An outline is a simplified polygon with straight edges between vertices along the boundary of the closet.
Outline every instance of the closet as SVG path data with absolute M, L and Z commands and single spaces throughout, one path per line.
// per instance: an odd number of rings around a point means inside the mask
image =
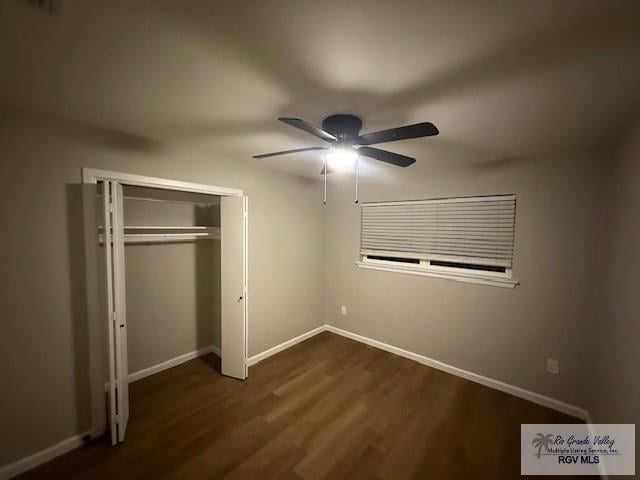
M 129 378 L 130 382 L 156 371 L 163 365 L 186 354 L 205 351 L 220 353 L 220 197 L 131 186 L 123 186 L 125 278 L 127 310 L 127 345 Z
M 129 419 L 129 381 L 185 355 L 205 350 L 221 354 L 221 374 L 241 379 L 247 377 L 247 199 L 240 190 L 111 172 L 83 169 L 88 295 L 89 304 L 97 307 L 89 309 L 90 353 L 100 344 L 103 354 L 91 354 L 93 435 L 99 435 L 108 427 L 114 445 L 124 440 Z M 107 405 L 97 391 L 106 375 Z

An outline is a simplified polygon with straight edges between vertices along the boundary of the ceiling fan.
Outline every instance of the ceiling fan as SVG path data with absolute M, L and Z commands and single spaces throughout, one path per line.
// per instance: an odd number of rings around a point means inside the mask
M 359 156 L 365 156 L 383 162 L 402 167 L 406 167 L 414 163 L 416 159 L 403 155 L 369 146 L 387 142 L 437 135 L 439 131 L 432 123 L 426 122 L 369 133 L 361 135 L 362 121 L 359 117 L 347 114 L 336 114 L 323 119 L 322 129 L 299 118 L 281 117 L 277 120 L 307 132 L 331 144 L 330 146 L 316 146 L 256 155 L 252 158 L 262 158 L 308 151 L 326 151 L 324 158 L 324 166 L 321 173 L 325 178 L 325 204 L 326 202 L 326 175 L 331 172 L 330 166 L 356 162 L 356 204 L 357 202 L 358 160 Z

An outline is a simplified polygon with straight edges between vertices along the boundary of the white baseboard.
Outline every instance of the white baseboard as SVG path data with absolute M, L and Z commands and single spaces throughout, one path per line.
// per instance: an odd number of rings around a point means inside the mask
M 198 350 L 187 353 L 176 357 L 161 363 L 145 369 L 129 374 L 129 383 L 131 383 L 168 369 L 174 367 L 203 355 L 210 353 L 214 353 L 220 357 L 220 349 L 212 345 Z
M 515 396 L 580 419 L 589 422 L 589 416 L 587 410 L 510 384 L 474 373 L 416 353 L 412 352 L 357 334 L 326 324 L 271 348 L 248 359 L 248 365 L 251 366 L 269 357 L 324 331 L 328 331 L 377 348 L 415 361 L 422 364 L 445 372 Z
M 218 347 L 211 345 L 198 350 L 187 353 L 173 358 L 161 363 L 133 373 L 129 374 L 128 378 L 128 382 L 131 383 L 171 368 L 209 353 L 213 353 L 220 357 L 221 353 Z M 105 381 L 105 391 L 108 391 L 109 384 Z
M 89 432 L 85 432 L 62 441 L 59 443 L 27 457 L 6 466 L 0 467 L 0 480 L 6 480 L 36 467 L 44 463 L 83 445 L 83 436 L 92 434 Z M 181 355 L 157 365 L 130 374 L 128 378 L 130 383 L 179 365 L 188 361 L 209 353 L 214 353 L 220 357 L 220 349 L 212 345 L 201 349 Z M 105 391 L 108 391 L 108 383 L 105 383 Z
M 282 343 L 249 358 L 247 362 L 249 367 L 250 366 L 254 365 L 265 359 L 293 346 L 301 342 L 326 330 L 327 326 L 325 324 L 310 331 Z
M 480 384 L 515 396 L 583 420 L 588 421 L 588 412 L 584 409 L 513 385 L 458 368 L 422 355 L 398 348 L 330 325 L 326 325 L 326 330 L 351 339 L 395 354 L 413 360 L 417 362 Z
M 431 367 L 515 396 L 543 406 L 579 418 L 591 424 L 591 419 L 587 410 L 531 391 L 452 366 L 425 356 L 418 354 L 329 325 L 323 325 L 249 358 L 248 365 L 252 366 L 265 359 L 325 331 L 331 332 L 403 357 Z M 0 468 L 0 480 L 7 480 L 82 445 L 82 438 L 87 434 L 80 434 L 14 463 Z M 210 346 L 202 349 L 179 356 L 155 366 L 134 373 L 129 376 L 130 382 L 141 379 L 211 352 L 221 355 L 218 347 Z
M 89 433 L 87 432 L 69 438 L 63 441 L 20 460 L 0 468 L 0 480 L 7 480 L 27 471 L 83 445 L 83 437 Z

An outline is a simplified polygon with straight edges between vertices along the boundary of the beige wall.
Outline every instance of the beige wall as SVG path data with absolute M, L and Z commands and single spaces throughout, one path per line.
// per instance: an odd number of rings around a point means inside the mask
M 515 193 L 518 197 L 514 275 L 522 284 L 513 290 L 384 272 L 357 269 L 360 211 L 352 202 L 353 186 L 350 175 L 331 175 L 327 209 L 322 208 L 320 183 L 286 175 L 248 163 L 217 158 L 213 152 L 196 149 L 172 149 L 149 139 L 2 111 L 0 118 L 0 144 L 2 151 L 3 248 L 0 263 L 5 273 L 0 293 L 2 331 L 0 373 L 4 381 L 0 419 L 0 465 L 11 462 L 89 429 L 89 388 L 80 168 L 84 166 L 241 188 L 250 196 L 250 301 L 249 352 L 251 356 L 325 322 L 493 378 L 584 407 L 592 408 L 597 420 L 633 420 L 638 390 L 633 388 L 633 373 L 621 367 L 636 364 L 633 329 L 639 312 L 633 287 L 638 284 L 636 269 L 623 267 L 636 264 L 637 224 L 622 224 L 621 219 L 635 218 L 633 202 L 637 205 L 637 140 L 626 149 L 617 172 L 613 242 L 609 251 L 617 251 L 610 275 L 614 289 L 607 291 L 612 318 L 607 317 L 600 351 L 614 366 L 599 383 L 616 396 L 613 403 L 603 396 L 585 404 L 585 394 L 595 386 L 583 366 L 594 358 L 589 347 L 603 286 L 599 263 L 590 259 L 602 258 L 607 230 L 601 227 L 609 212 L 607 155 L 568 153 L 479 163 L 474 156 L 442 151 L 416 152 L 419 162 L 407 171 L 369 163 L 362 168 L 361 201 L 384 200 L 503 193 Z M 142 285 L 138 278 L 166 273 L 148 248 L 129 255 L 132 289 Z M 186 268 L 181 274 L 194 279 L 197 254 L 192 245 L 171 257 Z M 555 377 L 544 372 L 546 357 L 560 359 L 561 374 Z M 143 367 L 170 352 L 150 349 L 147 357 L 133 360 Z M 157 297 L 170 286 L 157 280 Z M 348 306 L 348 316 L 340 316 L 340 305 Z
M 332 178 L 326 224 L 326 319 L 333 325 L 458 367 L 579 406 L 584 406 L 582 374 L 587 356 L 585 341 L 593 316 L 594 270 L 591 261 L 599 249 L 601 156 L 585 154 L 559 154 L 542 157 L 479 163 L 470 155 L 425 150 L 417 153 L 418 163 L 404 170 L 380 167 L 361 183 L 360 201 L 395 200 L 512 193 L 517 194 L 516 243 L 513 276 L 522 283 L 513 290 L 389 272 L 360 269 L 355 264 L 359 250 L 359 208 L 353 204 L 353 184 L 350 176 Z M 547 357 L 560 360 L 560 376 L 544 373 Z M 347 306 L 348 316 L 340 315 L 340 305 Z
M 249 277 L 250 287 L 249 354 L 253 355 L 318 326 L 323 322 L 322 208 L 319 184 L 269 170 L 257 164 L 219 158 L 214 151 L 193 148 L 175 150 L 155 141 L 108 130 L 77 126 L 49 119 L 35 118 L 0 110 L 1 189 L 3 234 L 0 263 L 4 274 L 0 291 L 2 334 L 0 338 L 0 376 L 3 380 L 0 414 L 0 466 L 9 463 L 89 429 L 88 339 L 80 175 L 80 167 L 92 167 L 244 189 L 249 197 Z
M 198 349 L 213 345 L 220 347 L 219 290 L 214 292 L 214 247 L 219 255 L 219 247 L 210 242 L 201 241 L 196 243 L 157 244 L 149 245 L 138 244 L 126 246 L 127 333 L 129 372 L 133 373 Z M 219 314 L 214 316 L 214 310 Z
M 591 363 L 597 373 L 590 378 L 591 403 L 589 407 L 595 423 L 634 423 L 640 426 L 640 383 L 638 372 L 640 361 L 640 348 L 638 344 L 640 337 L 640 124 L 639 121 L 612 160 L 614 166 L 610 215 L 604 226 L 609 233 L 608 240 L 602 249 L 603 269 L 600 279 L 601 291 L 599 298 L 601 302 L 600 316 L 594 330 L 594 340 L 591 350 Z M 636 440 L 636 458 L 640 458 L 640 443 Z

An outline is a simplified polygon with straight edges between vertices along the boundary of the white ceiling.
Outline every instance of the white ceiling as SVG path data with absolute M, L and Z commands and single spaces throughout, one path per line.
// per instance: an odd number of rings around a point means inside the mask
M 12 0 L 0 4 L 0 102 L 8 107 L 55 115 L 80 124 L 119 131 L 146 141 L 171 144 L 188 143 L 211 149 L 213 155 L 249 160 L 252 154 L 323 144 L 320 140 L 276 121 L 277 116 L 296 116 L 318 124 L 330 113 L 354 113 L 364 118 L 363 132 L 431 120 L 442 131 L 439 137 L 386 144 L 388 149 L 422 158 L 440 153 L 474 153 L 480 158 L 495 159 L 564 150 L 589 148 L 609 141 L 624 130 L 638 110 L 640 99 L 640 1 L 547 0 L 527 1 L 321 1 L 162 1 L 66 0 L 59 15 L 44 15 L 25 0 Z M 321 161 L 317 152 L 255 161 L 302 175 L 317 176 Z

